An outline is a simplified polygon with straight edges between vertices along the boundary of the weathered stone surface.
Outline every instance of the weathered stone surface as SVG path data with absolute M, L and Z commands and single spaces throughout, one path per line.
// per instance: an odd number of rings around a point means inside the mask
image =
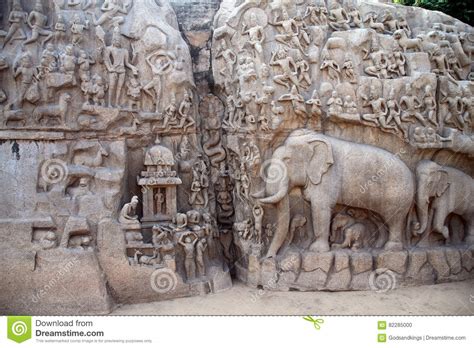
M 303 252 L 302 255 L 302 269 L 307 272 L 310 272 L 314 270 L 319 269 L 327 273 L 330 269 L 333 263 L 334 257 L 334 252 L 321 253 L 309 252 Z
M 369 282 L 371 271 L 366 271 L 364 272 L 360 272 L 357 274 L 352 274 L 352 277 L 350 287 L 351 290 L 370 290 L 370 282 Z
M 341 271 L 347 268 L 349 268 L 349 256 L 347 253 L 337 252 L 336 254 L 335 252 L 334 269 L 334 270 L 336 273 Z
M 321 289 L 325 288 L 326 281 L 328 277 L 327 273 L 326 273 L 320 269 L 315 270 L 310 272 L 301 272 L 298 277 L 297 282 L 298 285 L 305 289 Z
M 434 249 L 427 252 L 429 262 L 433 267 L 436 273 L 436 278 L 439 282 L 439 280 L 443 280 L 449 276 L 450 272 L 450 268 L 447 261 L 444 249 Z
M 372 270 L 373 262 L 372 254 L 370 253 L 354 253 L 350 255 L 353 275 Z
M 279 268 L 284 272 L 286 272 L 291 271 L 296 273 L 300 270 L 301 262 L 301 256 L 299 252 L 295 251 L 290 251 L 285 254 L 284 258 L 279 261 Z
M 386 268 L 391 270 L 399 274 L 405 273 L 407 266 L 408 253 L 405 251 L 397 252 L 388 251 L 378 254 L 376 260 L 376 264 L 377 268 Z
M 450 271 L 451 275 L 455 275 L 461 272 L 462 268 L 461 257 L 459 250 L 453 249 L 448 248 L 445 252 L 447 261 L 450 268 Z
M 418 278 L 419 276 L 420 271 L 427 261 L 427 255 L 425 251 L 419 250 L 411 250 L 409 254 L 408 268 L 407 271 L 406 276 L 412 278 Z
M 469 249 L 461 249 L 461 253 L 462 265 L 468 272 L 471 272 L 474 267 L 474 262 L 473 251 Z
M 344 268 L 340 271 L 336 272 L 330 274 L 326 286 L 327 289 L 331 291 L 336 291 L 345 290 L 349 289 L 349 287 L 351 283 L 351 273 L 349 269 L 350 268 Z M 337 255 L 336 258 L 337 260 Z

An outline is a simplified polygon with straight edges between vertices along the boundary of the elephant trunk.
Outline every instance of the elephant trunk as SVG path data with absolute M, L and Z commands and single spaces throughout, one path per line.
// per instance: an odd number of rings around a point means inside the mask
M 429 201 L 426 196 L 420 188 L 417 193 L 416 202 L 416 209 L 417 213 L 418 221 L 415 225 L 413 232 L 414 235 L 419 235 L 423 233 L 426 229 L 428 224 L 428 213 Z
M 275 257 L 279 250 L 283 244 L 288 234 L 289 230 L 290 213 L 289 208 L 289 198 L 287 193 L 283 198 L 279 200 L 276 207 L 278 212 L 278 219 L 277 228 L 273 237 L 266 255 L 266 258 Z
M 276 183 L 267 183 L 267 192 L 273 192 L 277 189 L 277 192 L 272 194 L 272 195 L 267 197 L 261 198 L 259 199 L 260 203 L 265 204 L 276 204 L 282 200 L 288 193 L 289 185 L 288 178 L 283 178 L 283 179 L 279 181 Z

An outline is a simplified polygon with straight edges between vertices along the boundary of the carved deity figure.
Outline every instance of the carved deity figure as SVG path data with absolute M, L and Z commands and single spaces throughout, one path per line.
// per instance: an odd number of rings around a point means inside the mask
M 133 77 L 132 76 L 127 83 L 127 93 L 129 104 L 129 109 L 140 109 L 141 102 L 141 95 L 142 87 L 137 78 Z
M 309 114 L 312 121 L 316 126 L 317 129 L 320 128 L 322 116 L 322 112 L 321 108 L 322 104 L 317 91 L 318 90 L 314 89 L 311 98 L 305 102 L 308 105 L 310 105 L 310 114 Z
M 15 79 L 19 79 L 18 86 L 18 91 L 17 98 L 15 104 L 18 108 L 22 107 L 24 101 L 27 100 L 33 102 L 32 98 L 28 98 L 28 94 L 32 93 L 35 86 L 36 78 L 35 74 L 37 69 L 33 65 L 32 55 L 28 52 L 23 52 L 20 57 L 18 61 L 14 63 L 13 68 L 13 75 Z
M 281 47 L 280 47 L 277 52 L 273 53 L 269 64 L 272 66 L 277 66 L 281 68 L 282 73 L 274 76 L 274 82 L 284 86 L 288 89 L 292 89 L 288 82 L 292 82 L 294 86 L 299 86 L 299 81 L 297 75 L 297 67 L 295 62 L 291 56 L 289 56 L 288 51 Z
M 372 64 L 364 69 L 365 73 L 370 76 L 374 76 L 380 79 L 384 79 L 388 78 L 388 62 L 387 57 L 385 53 L 376 42 L 372 42 L 371 52 L 368 56 Z
M 336 31 L 343 30 L 349 30 L 350 28 L 349 21 L 349 17 L 345 9 L 337 2 L 333 2 L 330 7 L 328 19 L 329 21 L 328 23 L 331 28 Z
M 215 57 L 217 59 L 221 58 L 223 59 L 225 64 L 225 68 L 220 70 L 219 72 L 224 76 L 230 79 L 232 78 L 234 70 L 234 66 L 237 61 L 237 57 L 233 50 L 232 49 L 227 47 L 227 44 L 225 40 L 222 40 L 221 43 L 220 50 Z
M 161 127 L 163 129 L 169 130 L 172 126 L 176 126 L 177 124 L 177 114 L 176 116 L 177 111 L 177 107 L 175 98 L 173 96 L 170 102 L 170 103 L 165 109 L 163 120 L 163 123 Z
M 431 85 L 427 85 L 424 90 L 423 102 L 424 114 L 425 112 L 424 118 L 428 120 L 432 123 L 437 127 L 438 126 L 437 115 L 437 105 L 436 100 L 433 94 L 433 90 Z
M 191 92 L 185 91 L 184 93 L 183 100 L 180 105 L 178 111 L 179 119 L 179 123 L 176 127 L 182 129 L 186 132 L 188 128 L 193 126 L 194 124 L 195 126 L 195 121 L 192 115 L 192 97 L 190 93 Z
M 143 91 L 150 96 L 154 100 L 155 108 L 155 112 L 158 113 L 160 104 L 161 92 L 161 80 L 163 75 L 168 72 L 172 67 L 172 60 L 170 56 L 163 51 L 160 50 L 151 54 L 146 57 L 146 61 L 152 70 L 153 77 L 151 81 L 146 84 L 143 88 Z M 155 91 L 154 95 L 149 91 L 152 89 Z
M 139 224 L 138 215 L 136 214 L 136 210 L 138 203 L 138 198 L 137 196 L 133 196 L 130 202 L 125 204 L 121 210 L 119 217 L 119 222 L 123 224 Z
M 405 89 L 406 93 L 400 100 L 400 107 L 402 111 L 401 121 L 415 122 L 411 119 L 413 118 L 417 119 L 424 127 L 428 126 L 426 121 L 419 111 L 422 105 L 418 97 L 414 94 L 413 89 L 410 84 L 406 84 Z
M 326 7 L 315 2 L 313 6 L 313 4 L 309 4 L 306 9 L 304 16 L 305 20 L 307 17 L 309 22 L 312 25 L 319 25 L 323 26 L 327 25 L 327 16 L 328 12 Z
M 300 51 L 296 51 L 296 57 L 295 62 L 299 81 L 301 86 L 305 88 L 309 88 L 310 87 L 312 83 L 311 78 L 309 73 L 310 67 L 306 60 L 303 57 Z
M 93 97 L 93 101 L 95 105 L 105 106 L 105 95 L 107 88 L 107 86 L 104 80 L 100 75 L 96 74 L 95 74 L 93 78 L 92 93 Z
M 276 17 L 277 21 L 269 24 L 282 28 L 280 34 L 275 35 L 275 40 L 278 42 L 300 50 L 304 55 L 304 50 L 301 44 L 299 37 L 299 29 L 297 24 L 294 19 L 289 17 L 287 10 L 283 7 L 281 14 L 282 17 L 280 21 L 278 21 L 279 16 Z
M 395 97 L 395 90 L 392 88 L 389 93 L 387 102 L 388 114 L 386 121 L 387 124 L 390 124 L 393 119 L 399 130 L 402 132 L 405 139 L 406 141 L 408 138 L 408 133 L 407 129 L 403 126 L 401 119 L 401 113 L 399 104 Z
M 262 206 L 258 204 L 256 204 L 255 206 L 254 204 L 252 211 L 254 218 L 254 227 L 256 238 L 256 242 L 260 244 L 261 242 L 262 244 L 262 237 L 263 221 L 264 211 Z
M 205 276 L 206 272 L 204 260 L 204 254 L 207 247 L 208 246 L 206 238 L 200 238 L 196 245 L 196 261 L 197 271 L 198 275 L 202 277 Z
M 89 28 L 89 21 L 87 21 L 83 22 L 79 14 L 75 14 L 77 15 L 74 15 L 70 30 L 71 30 L 72 36 L 72 43 L 73 45 L 77 45 L 82 41 L 84 33 L 84 30 L 88 30 Z
M 93 18 L 93 23 L 95 26 L 99 26 L 105 23 L 110 22 L 114 27 L 124 22 L 124 16 L 122 16 L 127 14 L 129 9 L 132 5 L 132 1 L 127 1 L 126 3 L 122 3 L 122 0 L 105 0 L 101 7 L 101 11 L 103 12 L 99 18 L 96 18 L 94 14 L 90 13 L 94 16 Z
M 328 50 L 323 50 L 321 57 L 322 62 L 320 68 L 321 71 L 327 70 L 327 74 L 330 79 L 335 81 L 340 82 L 340 68 L 337 62 L 333 59 L 332 58 Z
M 196 276 L 196 271 L 195 250 L 195 246 L 198 241 L 198 238 L 196 234 L 192 232 L 188 232 L 182 234 L 179 239 L 178 242 L 183 248 L 185 256 L 184 264 L 187 278 L 187 280 L 193 280 Z
M 328 115 L 329 117 L 333 116 L 335 117 L 340 116 L 343 112 L 343 103 L 342 98 L 341 98 L 336 90 L 333 90 L 331 96 L 327 101 L 328 111 Z
M 47 42 L 53 35 L 53 31 L 49 30 L 47 25 L 48 19 L 44 12 L 43 6 L 41 0 L 37 0 L 34 9 L 28 16 L 27 22 L 31 29 L 32 30 L 31 37 L 24 42 L 24 45 L 35 42 L 41 36 L 47 37 L 43 40 L 43 44 Z
M 292 106 L 292 109 L 294 114 L 300 121 L 304 122 L 306 119 L 307 115 L 304 97 L 298 93 L 296 86 L 293 86 L 290 93 L 282 95 L 278 100 L 279 101 L 290 101 Z
M 28 14 L 24 11 L 20 0 L 15 0 L 13 3 L 12 10 L 9 15 L 8 21 L 10 26 L 4 40 L 3 47 L 12 40 L 23 40 L 27 37 L 23 28 L 23 24 L 27 23 Z M 14 36 L 18 34 L 18 36 Z
M 249 40 L 248 42 L 255 51 L 257 57 L 261 57 L 263 53 L 262 43 L 265 39 L 265 34 L 262 26 L 258 24 L 258 19 L 254 12 L 250 14 L 248 27 L 246 23 L 242 23 L 242 35 L 248 35 Z
M 77 59 L 74 54 L 74 49 L 72 45 L 67 45 L 64 52 L 60 55 L 60 71 L 65 74 L 70 76 L 72 81 L 72 86 L 76 85 L 75 72 L 77 61 Z
M 112 106 L 112 99 L 115 94 L 115 106 L 119 106 L 122 89 L 125 81 L 126 68 L 130 69 L 134 76 L 138 74 L 137 68 L 129 62 L 129 54 L 128 50 L 122 47 L 119 35 L 115 30 L 112 40 L 112 46 L 106 47 L 104 54 L 104 62 L 108 72 L 109 78 L 108 106 Z
M 91 58 L 85 50 L 80 50 L 79 56 L 77 60 L 77 63 L 79 67 L 79 76 L 81 80 L 86 76 L 90 77 L 90 65 L 95 64 L 95 60 Z
M 355 75 L 353 63 L 351 59 L 349 54 L 346 54 L 345 59 L 345 61 L 342 67 L 342 73 L 343 77 L 347 79 L 350 83 L 357 83 L 357 80 Z
M 350 6 L 349 6 L 347 14 L 349 19 L 349 24 L 359 28 L 363 28 L 364 27 L 360 13 L 357 7 L 358 6 L 352 5 Z
M 381 96 L 381 92 L 377 91 L 377 87 L 374 85 L 370 85 L 370 96 L 362 95 L 363 107 L 369 107 L 372 109 L 372 113 L 368 114 L 364 114 L 360 117 L 364 120 L 374 124 L 375 126 L 379 126 L 383 128 L 390 129 L 395 129 L 396 127 L 387 123 L 386 118 L 388 112 L 388 108 L 385 99 Z

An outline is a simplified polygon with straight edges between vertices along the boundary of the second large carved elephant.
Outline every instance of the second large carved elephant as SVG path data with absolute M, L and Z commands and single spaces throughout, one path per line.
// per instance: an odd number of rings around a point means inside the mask
M 407 217 L 413 203 L 415 184 L 413 174 L 400 158 L 385 150 L 372 146 L 350 142 L 306 130 L 296 130 L 291 133 L 283 145 L 275 150 L 265 176 L 267 197 L 259 199 L 262 204 L 275 204 L 278 211 L 278 226 L 268 250 L 267 257 L 274 257 L 280 249 L 288 232 L 289 222 L 289 192 L 296 187 L 302 188 L 303 198 L 310 202 L 315 240 L 309 248 L 314 251 L 328 251 L 331 216 L 334 207 L 338 204 L 372 210 L 380 215 L 389 228 L 389 236 L 385 249 L 398 250 L 403 248 Z
M 467 174 L 454 168 L 440 165 L 432 161 L 427 160 L 423 160 L 418 163 L 416 170 L 417 192 L 416 197 L 416 201 L 418 220 L 413 231 L 415 235 L 424 233 L 428 229 L 433 232 L 441 233 L 445 239 L 449 239 L 449 229 L 445 225 L 448 215 L 453 213 L 461 216 L 466 224 L 466 236 L 465 240 L 469 243 L 474 243 L 474 180 Z M 429 214 L 429 209 L 433 209 L 433 219 L 432 226 L 428 226 Z

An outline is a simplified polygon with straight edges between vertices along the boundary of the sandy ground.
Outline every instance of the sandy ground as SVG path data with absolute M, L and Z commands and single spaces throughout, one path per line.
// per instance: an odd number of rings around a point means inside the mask
M 111 315 L 305 315 L 309 314 L 326 315 L 474 315 L 474 280 L 459 282 L 397 289 L 382 293 L 370 291 L 336 292 L 275 292 L 253 289 L 239 283 L 234 283 L 233 288 L 225 292 L 198 297 L 177 299 L 168 301 L 120 306 L 113 311 Z

